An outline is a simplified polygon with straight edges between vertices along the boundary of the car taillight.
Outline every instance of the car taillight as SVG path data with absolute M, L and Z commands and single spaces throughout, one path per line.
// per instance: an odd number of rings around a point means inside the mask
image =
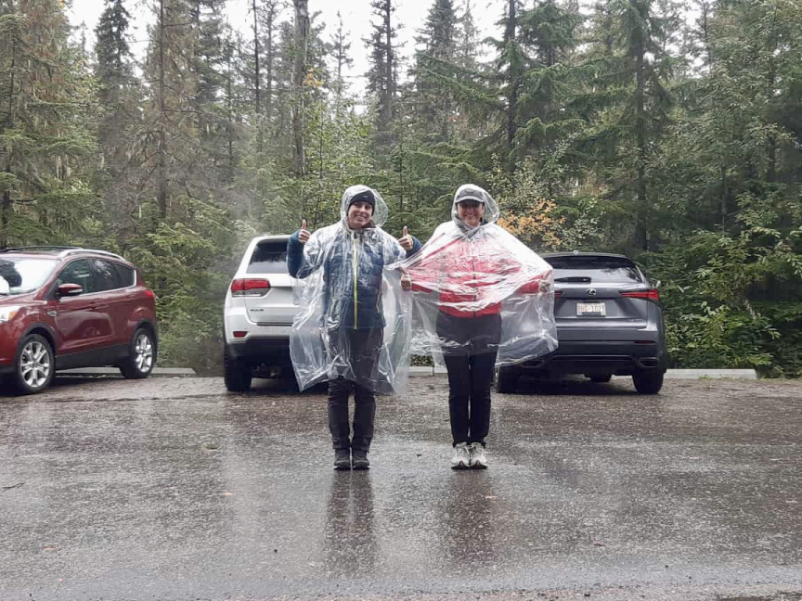
M 562 291 L 554 291 L 554 297 L 560 297 L 564 294 L 563 293 Z
M 627 292 L 620 292 L 621 296 L 632 298 L 641 298 L 654 301 L 659 303 L 659 293 L 657 289 L 648 289 L 650 290 Z
M 270 290 L 270 284 L 268 280 L 264 279 L 253 279 L 248 278 L 244 279 L 234 279 L 231 285 L 231 292 L 233 297 L 254 296 L 264 296 Z
M 155 300 L 156 299 L 156 295 L 155 294 L 152 290 L 148 289 L 146 289 L 145 294 L 148 297 Z

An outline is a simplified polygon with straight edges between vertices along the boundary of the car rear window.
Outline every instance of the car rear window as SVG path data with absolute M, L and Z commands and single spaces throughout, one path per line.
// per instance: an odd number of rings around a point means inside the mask
M 569 282 L 573 281 L 579 283 L 589 282 L 628 283 L 639 283 L 643 282 L 640 272 L 632 261 L 623 258 L 596 256 L 561 256 L 557 257 L 543 257 L 554 269 L 554 278 L 556 282 Z
M 136 283 L 135 270 L 127 266 L 117 263 L 113 263 L 118 273 L 118 276 L 122 287 L 127 287 L 132 286 Z
M 247 273 L 273 274 L 288 274 L 286 262 L 286 242 L 264 242 L 258 244 L 255 248 L 252 255 L 247 269 Z

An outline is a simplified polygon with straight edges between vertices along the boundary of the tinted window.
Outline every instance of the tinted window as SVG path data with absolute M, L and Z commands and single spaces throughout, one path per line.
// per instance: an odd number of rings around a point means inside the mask
M 57 284 L 64 284 L 68 283 L 81 285 L 84 293 L 95 292 L 94 279 L 90 264 L 88 260 L 79 260 L 72 262 L 65 267 L 58 277 Z
M 126 287 L 133 286 L 136 281 L 135 274 L 135 270 L 127 266 L 116 263 L 114 265 L 117 271 L 121 287 Z
M 112 262 L 96 259 L 91 261 L 96 273 L 96 277 L 97 291 L 103 291 L 116 289 L 121 287 L 117 271 Z
M 0 259 L 0 295 L 10 295 L 26 293 L 40 288 L 50 275 L 58 263 L 56 260 L 7 257 Z
M 286 258 L 286 242 L 265 242 L 257 245 L 254 250 L 247 269 L 247 273 L 259 273 L 263 274 L 280 273 L 287 273 Z
M 643 282 L 641 275 L 634 263 L 628 259 L 612 257 L 592 256 L 560 256 L 543 258 L 554 267 L 554 280 L 559 281 L 591 282 L 598 283 L 602 282 L 615 283 L 639 283 Z M 578 278 L 591 278 L 588 280 L 582 280 Z

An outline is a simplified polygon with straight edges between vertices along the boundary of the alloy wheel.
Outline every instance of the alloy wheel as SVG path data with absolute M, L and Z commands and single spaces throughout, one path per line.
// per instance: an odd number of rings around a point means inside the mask
M 136 368 L 142 373 L 148 373 L 152 369 L 154 358 L 154 352 L 152 340 L 146 333 L 140 333 L 136 340 L 134 350 L 134 357 Z
M 33 390 L 37 390 L 45 385 L 49 378 L 52 367 L 51 358 L 49 351 L 45 345 L 37 340 L 33 340 L 24 345 L 20 358 L 20 376 L 29 387 Z

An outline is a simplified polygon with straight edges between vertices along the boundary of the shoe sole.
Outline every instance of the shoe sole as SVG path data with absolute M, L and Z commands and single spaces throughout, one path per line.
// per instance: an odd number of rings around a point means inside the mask
M 477 463 L 470 466 L 470 469 L 487 469 L 488 467 L 488 465 L 487 464 L 483 464 Z
M 335 471 L 349 471 L 351 470 L 351 466 L 349 465 L 335 465 L 334 468 Z
M 353 464 L 352 469 L 356 471 L 362 471 L 370 469 L 370 465 L 354 465 Z
M 451 466 L 452 471 L 453 470 L 467 470 L 471 468 L 468 465 L 461 463 Z

